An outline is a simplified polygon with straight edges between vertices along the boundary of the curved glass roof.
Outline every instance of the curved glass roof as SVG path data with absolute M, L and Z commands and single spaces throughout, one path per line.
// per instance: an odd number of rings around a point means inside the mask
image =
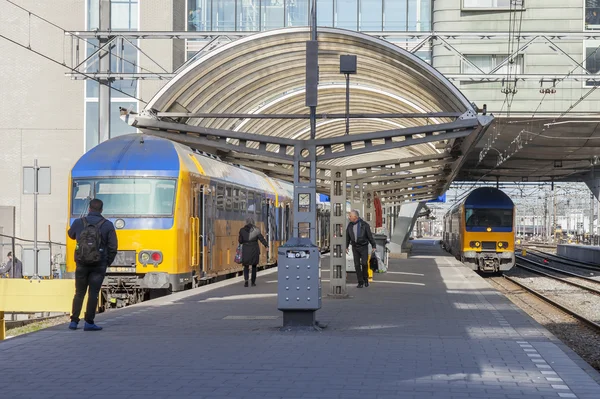
M 310 38 L 310 27 L 299 27 L 263 32 L 243 38 L 213 50 L 184 68 L 156 94 L 144 109 L 156 113 L 282 114 L 308 114 L 305 104 L 306 42 Z M 355 114 L 417 113 L 424 114 L 440 112 L 462 114 L 469 112 L 476 117 L 473 107 L 454 85 L 428 64 L 415 55 L 383 40 L 356 32 L 331 28 L 318 28 L 319 54 L 319 99 L 317 114 L 343 114 L 345 110 L 345 76 L 339 72 L 340 55 L 351 54 L 358 56 L 357 73 L 350 78 L 350 113 Z M 187 116 L 168 119 L 180 124 L 301 140 L 310 138 L 309 119 L 200 118 Z M 430 142 L 323 161 L 322 165 L 352 165 L 379 160 L 397 160 L 401 158 L 438 154 L 443 158 L 442 149 L 451 147 L 455 139 L 450 139 L 440 150 Z M 396 118 L 374 117 L 350 120 L 350 135 L 447 123 L 453 122 L 456 118 L 425 115 L 417 118 Z M 317 139 L 341 136 L 345 135 L 345 119 L 317 119 Z

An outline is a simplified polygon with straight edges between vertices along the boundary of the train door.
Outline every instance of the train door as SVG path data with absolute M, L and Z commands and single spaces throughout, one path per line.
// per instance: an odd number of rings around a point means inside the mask
M 193 185 L 191 206 L 192 205 L 190 221 L 190 240 L 191 266 L 197 275 L 202 264 L 202 225 L 201 221 L 203 217 L 203 196 L 202 194 L 203 188 L 200 184 L 194 183 Z
M 203 239 L 204 243 L 203 246 L 204 252 L 202 257 L 203 263 L 203 269 L 202 267 L 203 274 L 205 274 L 213 269 L 213 247 L 215 239 L 214 229 L 213 227 L 215 216 L 215 208 L 216 208 L 214 191 L 216 187 L 205 186 L 204 193 L 203 224 Z

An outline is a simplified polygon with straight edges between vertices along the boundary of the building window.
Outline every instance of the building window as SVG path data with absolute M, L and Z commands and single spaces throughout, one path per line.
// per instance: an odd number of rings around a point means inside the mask
M 585 0 L 585 28 L 588 30 L 596 30 L 600 29 L 600 0 Z
M 589 41 L 585 43 L 585 67 L 587 71 L 591 74 L 598 74 L 600 71 L 600 42 Z M 585 80 L 585 86 L 587 87 L 600 86 L 600 81 L 596 80 Z
M 360 0 L 359 30 L 364 31 L 381 31 L 383 22 L 383 4 L 382 0 Z
M 296 26 L 309 26 L 309 0 L 286 0 L 286 11 L 285 26 L 291 27 Z
M 334 0 L 317 0 L 317 8 L 318 12 L 317 17 L 317 25 L 327 27 L 333 27 L 334 21 Z
M 495 73 L 500 75 L 509 73 L 514 74 L 521 74 L 524 70 L 524 59 L 523 54 L 520 54 L 515 57 L 513 67 L 509 69 L 509 63 L 505 62 L 508 55 L 494 54 L 496 55 L 483 55 L 465 55 L 466 59 L 483 71 L 485 73 L 490 73 L 501 64 L 503 64 Z M 468 74 L 482 74 L 479 70 L 473 67 L 467 62 L 463 61 L 461 65 L 461 73 Z
M 432 0 L 383 0 L 383 31 L 427 31 L 431 30 L 431 6 Z
M 187 0 L 187 26 L 189 31 L 207 31 L 211 30 L 211 0 Z
M 268 30 L 280 28 L 283 26 L 285 18 L 285 11 L 284 0 L 262 0 L 261 10 L 261 14 L 262 30 Z
M 237 10 L 237 22 L 236 31 L 258 31 L 260 27 L 260 0 L 237 0 L 236 8 Z
M 135 128 L 131 127 L 120 119 L 120 107 L 138 112 L 138 102 L 129 96 L 137 96 L 138 90 L 138 82 L 134 79 L 115 80 L 111 85 L 110 123 L 109 132 L 111 138 L 135 132 Z M 92 80 L 85 80 L 85 151 L 89 150 L 98 144 L 99 136 L 98 104 L 99 82 Z M 118 38 L 112 43 L 110 57 L 111 71 L 119 73 L 138 73 L 138 51 L 135 46 L 122 39 Z M 137 30 L 139 26 L 138 15 L 138 0 L 111 0 L 111 29 L 117 31 Z M 86 25 L 89 30 L 99 29 L 99 0 L 86 0 Z M 96 55 L 89 60 L 85 68 L 86 72 L 99 72 L 98 56 Z M 88 56 L 92 55 L 98 48 L 98 40 L 88 40 L 87 51 Z M 137 45 L 136 41 L 131 42 Z
M 216 31 L 235 31 L 236 5 L 234 0 L 214 0 L 212 4 L 212 26 L 211 30 Z
M 522 8 L 523 6 L 524 0 L 462 0 L 463 4 L 462 9 L 482 9 L 495 10 L 500 9 L 502 10 L 507 9 L 511 9 L 511 2 L 513 2 L 512 8 Z
M 351 30 L 358 30 L 358 0 L 336 0 L 335 5 L 335 26 L 339 28 Z

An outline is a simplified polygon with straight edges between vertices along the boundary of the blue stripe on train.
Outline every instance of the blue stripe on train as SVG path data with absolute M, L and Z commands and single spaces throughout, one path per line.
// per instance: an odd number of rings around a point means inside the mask
M 161 218 L 117 218 L 111 217 L 106 219 L 110 220 L 114 224 L 116 220 L 120 219 L 125 222 L 124 228 L 117 230 L 157 230 L 164 229 L 164 230 L 172 228 L 175 220 L 171 217 Z M 71 218 L 70 223 L 72 224 L 76 218 Z
M 514 228 L 510 227 L 491 227 L 491 233 L 504 232 L 512 232 Z M 466 231 L 471 232 L 487 232 L 487 227 L 466 227 Z

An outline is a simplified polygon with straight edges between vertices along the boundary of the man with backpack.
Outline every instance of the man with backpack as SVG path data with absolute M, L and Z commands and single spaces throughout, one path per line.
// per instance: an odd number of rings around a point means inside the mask
M 103 204 L 100 199 L 91 199 L 89 206 L 89 212 L 87 216 L 74 221 L 68 232 L 68 236 L 77 241 L 75 252 L 76 269 L 75 276 L 76 291 L 73 303 L 71 322 L 68 329 L 76 330 L 78 326 L 80 313 L 85 295 L 89 286 L 89 291 L 85 317 L 84 331 L 98 331 L 103 329 L 94 323 L 99 294 L 107 268 L 114 260 L 117 254 L 118 244 L 114 224 L 102 216 Z

